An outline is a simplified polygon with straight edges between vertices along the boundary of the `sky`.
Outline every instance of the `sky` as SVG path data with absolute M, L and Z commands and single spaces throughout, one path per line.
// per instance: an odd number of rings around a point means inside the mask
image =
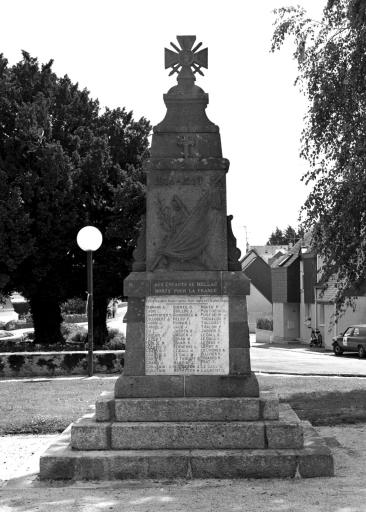
M 284 5 L 299 4 L 305 7 L 313 18 L 319 19 L 326 0 L 219 0 L 103 0 L 0 0 L 1 15 L 0 52 L 13 64 L 20 60 L 22 48 L 43 62 L 54 60 L 53 70 L 59 75 L 65 75 L 89 90 L 93 98 L 98 98 L 102 107 L 123 107 L 134 112 L 134 118 L 146 117 L 154 126 L 163 119 L 166 111 L 162 96 L 177 82 L 164 67 L 164 50 L 177 35 L 196 35 L 203 48 L 208 47 L 208 66 L 204 77 L 198 77 L 196 83 L 209 94 L 208 118 L 220 127 L 223 155 L 231 162 L 227 178 L 228 214 L 234 215 L 233 230 L 243 253 L 247 241 L 252 245 L 264 245 L 276 227 L 296 226 L 300 209 L 309 191 L 301 180 L 307 164 L 299 158 L 301 132 L 307 105 L 305 98 L 294 85 L 296 65 L 292 57 L 293 48 L 288 44 L 284 50 L 273 55 L 269 50 L 274 18 L 273 9 Z

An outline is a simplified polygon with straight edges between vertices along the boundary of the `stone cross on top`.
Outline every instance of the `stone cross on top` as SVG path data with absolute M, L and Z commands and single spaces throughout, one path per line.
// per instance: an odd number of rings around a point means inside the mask
M 196 72 L 203 76 L 202 67 L 207 69 L 208 65 L 208 49 L 206 48 L 197 52 L 197 51 L 202 45 L 202 43 L 198 43 L 193 49 L 193 46 L 196 40 L 196 36 L 177 36 L 177 40 L 181 48 L 172 42 L 170 43 L 176 52 L 169 49 L 165 48 L 165 69 L 172 67 L 169 77 L 175 73 L 178 73 L 177 80 L 186 79 L 195 80 L 194 75 Z

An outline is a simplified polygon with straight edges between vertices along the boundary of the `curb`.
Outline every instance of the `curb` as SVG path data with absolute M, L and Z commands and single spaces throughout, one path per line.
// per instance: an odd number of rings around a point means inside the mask
M 321 377 L 341 377 L 362 378 L 366 378 L 366 374 L 360 374 L 338 373 L 321 373 L 295 372 L 297 373 L 291 372 L 274 371 L 260 370 L 253 370 L 255 374 L 264 375 L 264 374 L 273 375 L 283 375 L 294 376 L 294 377 L 298 376 Z

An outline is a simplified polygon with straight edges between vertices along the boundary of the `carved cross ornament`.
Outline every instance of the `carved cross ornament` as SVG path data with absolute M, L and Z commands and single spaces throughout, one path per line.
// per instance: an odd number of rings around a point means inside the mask
M 177 36 L 177 40 L 180 46 L 180 48 L 172 42 L 169 44 L 174 48 L 175 52 L 170 49 L 165 48 L 165 69 L 172 67 L 169 77 L 175 73 L 178 73 L 178 79 L 183 78 L 194 77 L 194 74 L 198 73 L 203 76 L 202 67 L 208 69 L 208 49 L 206 48 L 197 52 L 197 50 L 202 46 L 202 42 L 193 47 L 196 40 L 196 36 Z
M 193 137 L 189 135 L 182 135 L 177 137 L 177 145 L 183 147 L 183 151 L 182 153 L 184 157 L 184 158 L 188 158 L 193 155 L 191 155 L 190 147 L 195 145 L 195 141 Z

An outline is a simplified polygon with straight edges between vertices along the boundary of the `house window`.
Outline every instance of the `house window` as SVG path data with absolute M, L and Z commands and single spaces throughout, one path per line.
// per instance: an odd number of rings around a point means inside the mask
M 319 306 L 319 325 L 324 325 L 325 321 L 324 304 L 320 303 Z
M 290 255 L 286 255 L 288 256 L 284 258 L 278 265 L 280 267 L 284 265 L 292 256 L 292 254 L 288 254 Z

